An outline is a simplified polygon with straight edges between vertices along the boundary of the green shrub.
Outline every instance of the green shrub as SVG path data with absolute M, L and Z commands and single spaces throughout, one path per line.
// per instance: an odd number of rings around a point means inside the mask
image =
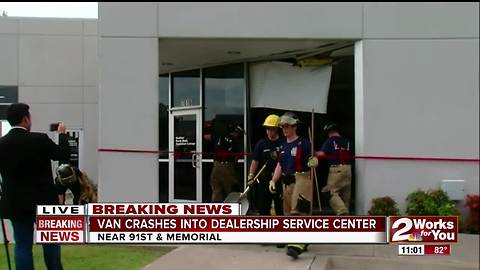
M 427 192 L 420 190 L 410 193 L 407 197 L 407 207 L 406 212 L 408 215 L 419 216 L 458 216 L 460 213 L 459 209 L 455 205 L 455 204 L 448 196 L 445 192 L 439 189 L 440 190 L 431 190 Z
M 465 225 L 465 232 L 469 233 L 478 234 L 479 234 L 480 230 L 480 196 L 477 194 L 470 194 L 466 196 L 466 205 L 469 209 L 469 215 L 467 221 Z
M 399 215 L 399 210 L 397 206 L 397 204 L 391 197 L 387 196 L 383 197 L 377 198 L 375 198 L 371 200 L 372 205 L 369 211 L 368 210 L 369 215 L 391 216 Z

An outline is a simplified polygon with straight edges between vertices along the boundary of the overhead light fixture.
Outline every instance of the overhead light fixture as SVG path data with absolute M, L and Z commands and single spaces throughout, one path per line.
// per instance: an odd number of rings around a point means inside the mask
M 227 51 L 227 54 L 232 55 L 239 55 L 242 53 L 239 51 Z

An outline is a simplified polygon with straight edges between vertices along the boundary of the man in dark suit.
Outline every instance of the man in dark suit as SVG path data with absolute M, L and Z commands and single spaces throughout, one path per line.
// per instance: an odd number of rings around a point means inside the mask
M 28 104 L 17 103 L 9 106 L 6 111 L 7 119 L 12 128 L 6 135 L 0 138 L 0 172 L 2 180 L 0 206 L 0 217 L 10 219 L 14 230 L 15 248 L 15 262 L 17 270 L 33 270 L 32 250 L 34 225 L 37 205 L 59 204 L 58 192 L 54 184 L 51 166 L 51 160 L 67 161 L 69 157 L 69 146 L 64 124 L 60 122 L 57 131 L 59 135 L 59 146 L 43 133 L 30 132 L 31 120 Z M 56 244 L 44 244 L 43 247 L 45 264 L 49 270 L 63 269 L 61 263 L 60 246 Z

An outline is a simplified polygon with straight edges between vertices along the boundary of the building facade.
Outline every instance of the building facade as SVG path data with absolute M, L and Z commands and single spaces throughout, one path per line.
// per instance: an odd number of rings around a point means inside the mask
M 354 71 L 354 129 L 355 152 L 358 156 L 460 158 L 479 160 L 478 80 L 478 3 L 144 3 L 140 4 L 99 3 L 100 66 L 100 114 L 99 147 L 106 150 L 99 153 L 100 195 L 104 201 L 159 201 L 159 178 L 171 177 L 171 172 L 164 174 L 165 168 L 156 153 L 140 152 L 161 150 L 159 144 L 159 100 L 169 100 L 168 92 L 157 91 L 162 75 L 167 70 L 197 70 L 227 63 L 255 62 L 263 56 L 295 49 L 308 49 L 322 46 L 309 44 L 322 41 L 349 42 L 353 43 Z M 390 195 L 402 204 L 408 193 L 419 188 L 439 188 L 442 179 L 463 179 L 466 194 L 478 191 L 479 162 L 356 159 L 355 210 L 362 215 L 368 210 L 371 198 Z M 108 149 L 139 150 L 131 153 L 107 151 Z M 205 80 L 202 74 L 190 75 L 200 81 Z M 169 113 L 182 114 L 171 107 Z M 202 184 L 196 181 L 197 192 Z M 227 52 L 238 53 L 236 58 Z
M 19 100 L 31 103 L 33 115 L 41 120 L 33 125 L 36 130 L 46 129 L 52 118 L 63 116 L 67 124 L 85 128 L 86 171 L 98 171 L 99 197 L 104 202 L 209 201 L 208 179 L 212 164 L 211 146 L 206 142 L 210 131 L 221 133 L 226 123 L 237 123 L 245 128 L 242 145 L 244 155 L 238 161 L 238 176 L 244 181 L 252 145 L 261 136 L 260 121 L 267 113 L 294 110 L 307 121 L 312 107 L 316 111 L 315 129 L 330 118 L 342 122 L 346 134 L 351 138 L 356 156 L 353 210 L 358 214 L 366 214 L 372 198 L 390 195 L 404 208 L 407 194 L 417 189 L 439 188 L 444 179 L 463 180 L 456 188 L 467 194 L 479 191 L 479 3 L 99 3 L 98 36 L 95 21 L 59 20 L 53 30 L 38 30 L 43 23 L 28 24 L 16 19 L 0 19 L 0 47 L 9 46 L 8 63 L 1 59 L 0 85 L 18 85 Z M 317 149 L 322 141 L 321 132 L 315 132 Z M 46 61 L 53 58 L 62 59 L 62 63 Z M 98 43 L 98 66 L 95 58 Z M 61 43 L 70 49 L 62 51 Z M 74 52 L 83 55 L 72 58 Z
M 0 17 L 0 119 L 2 123 L 2 135 L 7 132 L 8 126 L 4 115 L 6 106 L 13 102 L 24 102 L 30 104 L 32 117 L 32 130 L 46 133 L 54 139 L 56 135 L 48 130 L 51 122 L 64 121 L 68 129 L 81 134 L 80 156 L 79 165 L 96 183 L 98 179 L 97 153 L 98 129 L 98 105 L 97 20 L 30 18 Z

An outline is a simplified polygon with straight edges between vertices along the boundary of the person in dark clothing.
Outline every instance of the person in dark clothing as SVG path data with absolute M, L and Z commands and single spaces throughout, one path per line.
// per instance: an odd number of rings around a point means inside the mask
M 314 168 L 318 166 L 318 158 L 328 159 L 329 172 L 326 186 L 322 190 L 322 192 L 330 192 L 330 198 L 329 203 L 330 205 L 337 215 L 348 215 L 351 190 L 351 151 L 350 142 L 345 138 L 341 136 L 335 123 L 330 123 L 324 126 L 324 131 L 328 133 L 328 138 L 322 146 L 321 150 L 315 153 L 315 157 L 311 158 L 308 163 L 308 166 Z
M 226 197 L 232 190 L 233 186 L 238 186 L 239 182 L 236 170 L 236 161 L 241 150 L 241 142 L 240 137 L 243 133 L 243 129 L 237 125 L 230 124 L 227 128 L 227 134 L 218 138 L 214 146 L 214 165 L 210 177 L 210 183 L 212 190 L 212 202 L 216 203 L 223 202 Z
M 17 270 L 29 270 L 33 269 L 32 249 L 34 225 L 37 205 L 50 205 L 59 204 L 59 194 L 55 186 L 51 168 L 51 160 L 67 161 L 69 157 L 69 147 L 64 123 L 59 123 L 57 131 L 59 135 L 59 145 L 53 142 L 46 134 L 30 132 L 31 120 L 28 104 L 16 103 L 9 106 L 6 111 L 8 123 L 13 127 L 6 135 L 0 138 L 0 172 L 2 180 L 1 186 L 0 211 L 1 217 L 10 219 L 13 226 L 15 243 L 15 262 Z M 62 269 L 60 246 L 56 244 L 44 244 L 43 247 L 45 264 L 48 270 Z
M 68 189 L 72 192 L 74 205 L 81 205 L 89 203 L 97 203 L 97 189 L 96 187 L 86 174 L 77 168 L 67 164 L 63 164 L 57 168 L 56 172 L 55 183 L 56 187 L 63 196 L 60 202 L 61 204 L 65 204 L 65 195 Z
M 280 192 L 273 194 L 269 191 L 269 180 L 271 179 L 276 166 L 281 145 L 283 144 L 283 140 L 279 137 L 279 116 L 272 114 L 266 118 L 263 124 L 265 128 L 267 136 L 258 141 L 253 152 L 253 160 L 249 169 L 248 182 L 249 186 L 254 187 L 255 193 L 255 205 L 258 210 L 260 215 L 271 215 L 271 206 L 273 201 L 276 216 L 277 215 L 283 215 L 283 207 Z M 281 190 L 281 183 L 277 182 L 277 190 Z M 260 173 L 256 180 L 254 178 L 257 173 Z M 259 172 L 264 165 L 265 167 L 261 173 Z

